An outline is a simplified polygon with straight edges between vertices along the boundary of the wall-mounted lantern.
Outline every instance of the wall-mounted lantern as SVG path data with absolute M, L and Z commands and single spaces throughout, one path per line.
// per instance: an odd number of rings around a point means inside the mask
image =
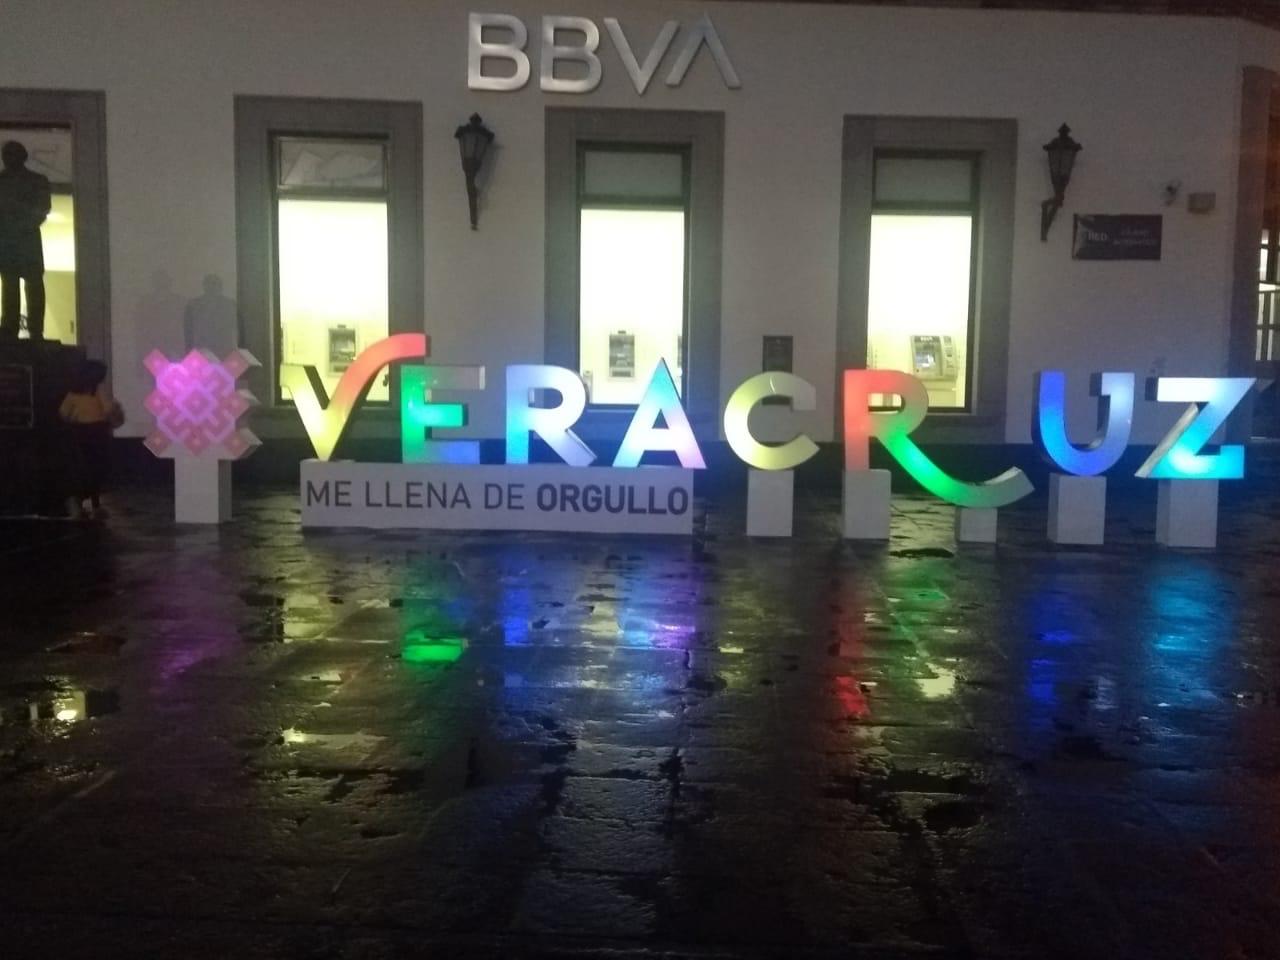
M 478 194 L 477 177 L 489 147 L 494 139 L 494 133 L 485 127 L 479 114 L 472 114 L 467 124 L 457 128 L 454 135 L 458 142 L 466 186 L 469 207 L 471 228 L 476 231 L 478 220 Z
M 1041 240 L 1046 242 L 1050 225 L 1065 201 L 1065 191 L 1069 183 L 1076 156 L 1083 146 L 1070 138 L 1070 127 L 1064 123 L 1059 129 L 1057 137 L 1043 146 L 1048 158 L 1050 175 L 1054 196 L 1042 202 Z

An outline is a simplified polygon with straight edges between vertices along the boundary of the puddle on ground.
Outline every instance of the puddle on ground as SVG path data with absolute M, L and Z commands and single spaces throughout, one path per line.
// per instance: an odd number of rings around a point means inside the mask
M 26 719 L 33 724 L 52 721 L 56 723 L 68 724 L 118 712 L 120 708 L 119 696 L 116 690 L 64 689 L 30 700 L 27 705 Z
M 337 803 L 349 796 L 363 784 L 368 784 L 376 795 L 395 795 L 421 790 L 425 777 L 423 770 L 386 769 L 337 771 L 329 769 L 295 768 L 288 770 L 254 770 L 249 775 L 254 779 L 271 786 L 282 796 L 290 799 L 317 798 L 327 803 Z
M 725 677 L 718 675 L 707 675 L 695 673 L 686 680 L 686 689 L 709 695 L 719 692 L 727 688 L 728 682 Z
M 455 636 L 432 636 L 422 628 L 412 628 L 405 634 L 401 657 L 405 662 L 416 663 L 452 663 L 457 661 L 468 646 L 467 638 Z
M 927 828 L 934 833 L 943 834 L 953 830 L 966 830 L 979 824 L 983 820 L 984 809 L 981 805 L 956 801 L 948 801 L 929 808 L 924 815 L 924 821 Z
M 926 699 L 944 699 L 954 694 L 957 681 L 957 672 L 936 662 L 925 662 L 928 670 L 936 675 L 932 678 L 916 678 L 914 682 L 921 693 Z
M 1233 697 L 1234 701 L 1237 706 L 1245 708 L 1254 707 L 1280 707 L 1280 688 L 1273 688 L 1269 690 L 1257 690 L 1236 692 Z
M 834 678 L 834 692 L 836 701 L 844 712 L 845 718 L 852 720 L 863 720 L 870 716 L 870 706 L 866 698 L 867 688 L 875 686 L 874 682 L 860 684 L 853 676 L 838 676 Z
M 948 599 L 947 595 L 939 589 L 927 588 L 914 591 L 911 596 L 917 600 L 931 602 L 943 602 Z
M 942 794 L 952 794 L 974 797 L 985 794 L 987 786 L 976 779 L 971 772 L 960 768 L 952 768 L 944 764 L 936 768 L 891 768 L 883 780 L 883 788 L 888 792 L 900 792 Z
M 116 655 L 126 641 L 124 637 L 91 631 L 77 632 L 47 648 L 48 653 L 75 653 Z
M 1124 757 L 1109 752 L 1097 735 L 1071 734 L 1061 737 L 1053 750 L 1056 756 L 1071 760 L 1110 762 L 1122 762 Z
M 351 748 L 370 750 L 386 739 L 387 737 L 360 732 L 345 734 L 328 734 L 308 733 L 296 728 L 288 728 L 282 731 L 282 739 L 285 744 L 316 746 L 328 749 L 341 750 Z

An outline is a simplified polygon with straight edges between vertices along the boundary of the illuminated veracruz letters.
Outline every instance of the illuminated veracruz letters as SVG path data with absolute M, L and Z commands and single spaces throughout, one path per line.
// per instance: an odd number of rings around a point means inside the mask
M 406 365 L 401 368 L 400 407 L 402 445 L 402 462 L 438 464 L 477 464 L 481 461 L 479 441 L 432 439 L 431 430 L 460 428 L 468 423 L 466 404 L 436 402 L 433 398 L 433 390 L 483 390 L 485 385 L 485 368 L 481 366 Z
M 281 388 L 291 396 L 318 458 L 323 461 L 329 460 L 348 425 L 355 408 L 366 393 L 375 376 L 381 369 L 398 360 L 426 358 L 429 354 L 429 340 L 424 333 L 403 333 L 393 335 L 375 343 L 359 354 L 343 374 L 330 398 L 326 398 L 326 392 L 316 369 L 309 365 L 286 364 L 281 366 L 280 379 Z
M 613 462 L 614 467 L 637 467 L 645 453 L 651 451 L 673 451 L 684 468 L 691 469 L 705 469 L 705 462 L 691 427 L 665 360 L 659 360 L 644 394 L 637 408 Z M 666 427 L 657 427 L 656 422 L 660 414 L 666 423 Z
M 1241 479 L 1244 475 L 1244 449 L 1242 445 L 1223 445 L 1217 454 L 1205 454 L 1200 452 L 1257 381 L 1253 378 L 1211 378 L 1161 377 L 1147 380 L 1147 398 L 1160 402 L 1186 402 L 1190 405 L 1137 471 L 1136 476 L 1154 479 Z
M 506 368 L 506 463 L 511 464 L 529 464 L 529 434 L 536 433 L 568 464 L 574 466 L 589 466 L 595 459 L 595 453 L 570 429 L 586 409 L 586 388 L 576 373 L 565 368 L 549 365 L 511 365 Z M 561 403 L 552 409 L 531 406 L 533 390 L 553 390 L 561 396 Z
M 1064 371 L 1043 371 L 1037 375 L 1038 408 L 1034 423 L 1036 440 L 1047 456 L 1059 467 L 1069 473 L 1080 476 L 1096 476 L 1111 468 L 1122 456 L 1129 442 L 1133 421 L 1135 386 L 1133 373 L 1107 372 L 1091 376 L 1091 396 L 1099 397 L 1098 412 L 1098 435 L 1083 448 L 1073 445 L 1067 437 L 1065 397 L 1066 377 Z
M 779 471 L 793 469 L 818 453 L 818 446 L 807 436 L 802 434 L 782 444 L 768 445 L 755 440 L 749 429 L 749 417 L 752 409 L 766 397 L 778 396 L 791 397 L 793 410 L 811 411 L 816 409 L 816 389 L 807 381 L 790 373 L 769 372 L 756 375 L 743 382 L 731 395 L 724 413 L 723 422 L 726 440 L 737 456 L 747 464 L 761 470 Z
M 921 380 L 907 373 L 889 370 L 845 370 L 844 375 L 844 421 L 845 467 L 847 471 L 869 470 L 870 438 L 877 438 L 901 466 L 926 490 L 941 499 L 965 508 L 998 508 L 1019 500 L 1034 491 L 1023 471 L 1013 468 L 986 482 L 975 484 L 957 480 L 938 467 L 910 438 L 910 433 L 923 421 L 928 409 L 927 389 Z M 872 395 L 891 395 L 902 399 L 902 408 L 890 412 L 874 412 L 871 402 Z

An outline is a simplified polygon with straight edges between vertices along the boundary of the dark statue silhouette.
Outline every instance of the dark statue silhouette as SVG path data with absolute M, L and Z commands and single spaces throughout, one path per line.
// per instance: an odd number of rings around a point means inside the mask
M 27 150 L 18 141 L 7 141 L 0 149 L 3 167 L 0 171 L 0 302 L 0 335 L 15 339 L 19 333 L 20 280 L 25 286 L 27 305 L 27 325 L 30 338 L 34 341 L 43 339 L 45 300 L 43 249 L 40 228 L 51 209 L 51 190 L 48 178 L 26 168 Z

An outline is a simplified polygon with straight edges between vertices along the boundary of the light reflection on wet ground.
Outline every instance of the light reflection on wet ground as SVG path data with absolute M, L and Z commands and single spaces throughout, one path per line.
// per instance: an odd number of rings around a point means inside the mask
M 845 545 L 834 539 L 836 500 L 813 498 L 794 542 L 748 542 L 737 534 L 736 501 L 716 502 L 694 541 L 374 532 L 299 533 L 293 495 L 260 494 L 244 501 L 245 520 L 223 530 L 173 529 L 159 496 L 126 497 L 111 523 L 53 543 L 20 526 L 0 554 L 6 617 L 0 628 L 0 915 L 5 944 L 88 955 L 281 956 L 538 956 L 1037 957 L 1267 957 L 1280 955 L 1280 667 L 1275 494 L 1238 501 L 1222 518 L 1227 549 L 1212 555 L 1151 547 L 1149 504 L 1118 512 L 1105 550 L 1049 550 L 1038 506 L 1006 513 L 1001 546 L 956 550 L 946 509 L 925 500 L 899 500 L 889 547 Z

